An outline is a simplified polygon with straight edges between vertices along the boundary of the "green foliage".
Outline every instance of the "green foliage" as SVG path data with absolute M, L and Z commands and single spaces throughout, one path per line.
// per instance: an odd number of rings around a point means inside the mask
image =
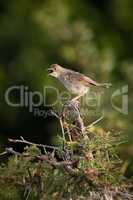
M 126 192 L 128 192 L 128 183 L 124 177 L 122 169 L 123 165 L 123 161 L 119 158 L 116 146 L 125 141 L 120 139 L 120 135 L 112 132 L 107 132 L 100 128 L 91 127 L 85 136 L 81 138 L 76 141 L 65 141 L 65 151 L 62 150 L 61 141 L 58 150 L 50 152 L 45 150 L 44 156 L 36 145 L 31 145 L 30 147 L 26 147 L 24 151 L 21 155 L 12 155 L 6 163 L 1 165 L 0 170 L 0 182 L 1 186 L 0 191 L 0 195 L 3 200 L 9 200 L 13 199 L 16 200 L 26 198 L 30 200 L 42 199 L 51 200 L 49 199 L 67 200 L 71 198 L 75 200 L 78 199 L 84 199 L 88 198 L 95 199 L 96 195 L 98 200 L 105 195 L 103 194 L 111 195 L 112 188 L 122 188 L 124 183 Z M 69 165 L 70 169 L 66 170 L 66 165 L 60 163 L 65 162 L 72 162 L 76 164 Z M 121 194 L 121 199 L 124 199 L 124 194 Z M 108 188 L 109 193 L 104 189 Z M 39 160 L 38 156 L 43 156 Z M 101 192 L 97 192 L 98 188 L 99 188 Z M 115 199 L 117 199 L 117 195 L 116 193 Z

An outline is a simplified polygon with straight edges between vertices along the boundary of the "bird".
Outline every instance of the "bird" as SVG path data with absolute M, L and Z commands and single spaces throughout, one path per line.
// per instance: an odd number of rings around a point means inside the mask
M 96 87 L 103 87 L 108 88 L 112 85 L 109 83 L 99 83 L 94 80 L 93 80 L 87 76 L 81 73 L 63 67 L 58 64 L 52 64 L 48 69 L 48 73 L 49 75 L 58 79 L 70 93 L 76 95 L 72 100 L 74 100 L 72 101 L 78 100 L 88 92 L 90 86 L 92 85 Z

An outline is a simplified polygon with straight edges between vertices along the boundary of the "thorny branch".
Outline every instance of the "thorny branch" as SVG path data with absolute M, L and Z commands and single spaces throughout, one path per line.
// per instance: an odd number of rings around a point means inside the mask
M 62 169 L 68 173 L 68 174 L 72 176 L 76 176 L 76 177 L 81 175 L 84 176 L 84 177 L 87 181 L 91 182 L 87 176 L 86 178 L 86 175 L 82 172 L 76 168 L 72 167 L 78 162 L 78 159 L 70 161 L 68 160 L 57 162 L 55 158 L 52 158 L 47 155 L 35 156 L 28 155 L 24 155 L 18 152 L 13 150 L 13 148 L 6 148 L 4 152 L 1 154 L 0 155 L 11 154 L 15 155 L 20 156 L 28 157 L 32 159 L 36 159 L 44 162 L 44 161 L 54 167 L 58 169 Z M 35 145 L 34 143 L 28 141 L 21 137 L 21 140 L 19 140 L 9 139 L 10 142 L 19 143 L 25 143 L 31 145 Z M 39 146 L 40 147 L 44 146 L 43 144 L 39 144 Z M 38 144 L 36 144 L 37 147 L 38 145 Z
M 21 136 L 20 138 L 22 139 L 10 139 L 9 137 L 8 141 L 14 143 L 22 143 L 30 145 L 33 145 L 39 147 L 51 149 L 56 150 L 60 149 L 59 148 L 54 146 L 39 144 L 31 142 L 30 142 L 26 140 Z

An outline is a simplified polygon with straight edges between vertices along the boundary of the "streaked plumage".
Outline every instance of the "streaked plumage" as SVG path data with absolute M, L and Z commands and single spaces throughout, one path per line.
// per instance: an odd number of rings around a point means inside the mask
M 62 83 L 68 90 L 69 91 L 73 94 L 77 95 L 79 95 L 75 98 L 78 99 L 78 97 L 84 96 L 88 91 L 90 85 L 96 86 L 99 87 L 108 87 L 111 85 L 106 83 L 102 84 L 97 82 L 86 76 L 78 72 L 76 72 L 72 70 L 64 68 L 61 66 L 57 64 L 53 64 L 48 70 L 50 75 L 59 79 Z

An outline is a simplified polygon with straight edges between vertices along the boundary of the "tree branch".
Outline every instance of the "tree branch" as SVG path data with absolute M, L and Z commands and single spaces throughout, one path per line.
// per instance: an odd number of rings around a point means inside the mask
M 22 139 L 10 139 L 9 137 L 8 141 L 14 143 L 22 143 L 30 145 L 33 145 L 39 147 L 52 149 L 57 150 L 59 150 L 59 148 L 54 146 L 39 144 L 31 142 L 30 142 L 26 140 L 21 136 L 20 138 Z

